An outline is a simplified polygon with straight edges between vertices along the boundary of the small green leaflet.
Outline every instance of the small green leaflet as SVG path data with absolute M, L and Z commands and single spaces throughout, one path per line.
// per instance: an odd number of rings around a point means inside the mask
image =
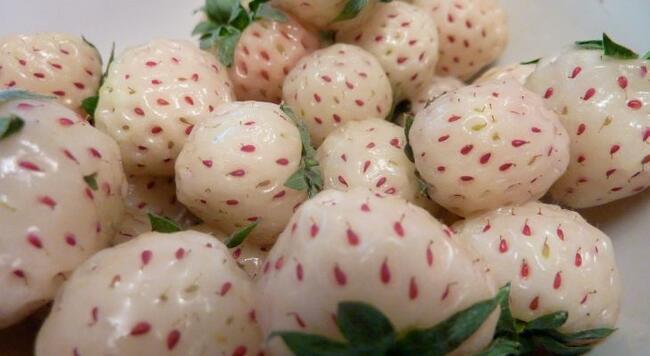
M 352 19 L 356 17 L 363 9 L 367 4 L 368 0 L 348 0 L 345 6 L 341 12 L 334 20 L 334 22 L 338 22 Z
M 241 245 L 255 228 L 259 225 L 259 221 L 256 221 L 237 231 L 230 235 L 228 239 L 226 240 L 225 244 L 229 249 L 235 248 Z
M 379 310 L 371 305 L 360 302 L 343 302 L 338 305 L 336 320 L 339 331 L 346 341 L 342 342 L 329 339 L 323 336 L 298 332 L 273 332 L 270 337 L 281 337 L 287 346 L 297 356 L 318 355 L 422 355 L 426 356 L 443 355 L 452 351 L 475 333 L 499 305 L 501 301 L 508 293 L 502 290 L 494 298 L 477 303 L 470 307 L 457 313 L 445 321 L 429 329 L 412 330 L 403 335 L 397 334 L 389 319 Z
M 644 60 L 650 60 L 650 51 L 649 51 L 645 53 L 642 58 Z
M 147 213 L 148 217 L 153 231 L 163 233 L 173 233 L 181 231 L 181 228 L 173 221 L 162 216 L 152 213 Z
M 81 106 L 83 110 L 87 113 L 90 123 L 94 125 L 94 116 L 99 100 L 99 90 L 103 84 L 105 80 L 108 75 L 110 68 L 114 61 L 115 55 L 115 44 L 113 41 L 110 53 L 106 68 L 104 72 L 100 78 L 100 83 L 96 95 L 88 97 L 82 100 Z
M 527 323 L 523 331 L 547 330 L 551 330 L 556 329 L 560 327 L 565 324 L 568 318 L 568 313 L 565 311 L 561 311 L 559 312 L 553 313 L 542 316 Z
M 323 189 L 323 182 L 318 161 L 315 158 L 316 152 L 311 143 L 310 135 L 306 127 L 302 121 L 298 119 L 292 109 L 289 106 L 282 104 L 281 109 L 295 124 L 299 131 L 302 143 L 302 157 L 298 170 L 288 178 L 284 185 L 289 188 L 300 191 L 306 190 L 310 198 L 314 196 Z
M 20 131 L 24 125 L 24 120 L 19 117 L 15 115 L 10 115 L 6 117 L 0 117 L 0 140 L 5 138 Z
M 603 50 L 605 55 L 613 58 L 622 59 L 635 59 L 639 58 L 639 55 L 630 49 L 613 41 L 606 33 L 602 33 L 602 40 L 597 40 L 579 41 L 575 42 L 576 46 L 583 49 L 598 50 Z
M 94 49 L 97 50 L 97 47 L 84 36 L 83 35 L 81 36 L 83 41 L 88 45 Z
M 85 182 L 93 191 L 97 191 L 98 189 L 98 185 L 96 180 L 97 174 L 98 173 L 92 173 L 94 174 L 87 175 L 83 177 L 83 178 Z
M 241 5 L 239 0 L 206 0 L 205 5 L 198 11 L 203 11 L 207 15 L 207 20 L 201 22 L 196 25 L 192 32 L 193 36 L 198 35 L 200 47 L 205 50 L 216 48 L 218 57 L 221 63 L 228 67 L 232 65 L 234 57 L 234 51 L 242 33 L 253 21 L 260 19 L 267 19 L 278 22 L 284 22 L 288 20 L 287 16 L 282 12 L 274 8 L 268 4 L 268 0 L 252 0 L 249 5 L 250 11 Z
M 37 94 L 22 90 L 10 89 L 8 90 L 0 90 L 0 104 L 6 102 L 14 100 L 37 100 L 50 99 L 54 99 L 54 97 Z
M 522 65 L 537 64 L 541 59 L 542 58 L 538 58 L 528 61 L 523 62 L 519 63 Z
M 492 342 L 488 348 L 475 356 L 497 356 L 520 355 L 521 346 L 518 342 L 504 338 L 497 338 Z
M 409 137 L 410 131 L 414 121 L 414 116 L 409 114 L 410 115 L 406 115 L 404 122 L 404 128 L 406 140 L 406 144 L 404 148 L 404 151 L 407 157 L 411 162 L 415 162 L 414 159 L 414 153 L 411 145 L 410 144 L 410 139 Z

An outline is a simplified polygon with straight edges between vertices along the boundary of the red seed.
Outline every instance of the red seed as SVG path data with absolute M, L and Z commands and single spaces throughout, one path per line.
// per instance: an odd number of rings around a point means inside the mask
M 438 139 L 438 142 L 443 142 L 449 139 L 450 135 L 442 135 L 444 136 L 440 136 Z
M 19 167 L 20 167 L 27 170 L 38 172 L 42 171 L 41 170 L 37 165 L 29 161 L 21 161 L 18 163 Z
M 38 198 L 38 201 L 42 204 L 48 206 L 49 208 L 53 209 L 56 207 L 57 203 L 54 199 L 48 196 L 42 196 Z
M 157 134 L 163 131 L 163 129 L 159 126 L 155 126 L 151 128 L 151 133 L 153 134 Z
M 582 99 L 586 101 L 593 97 L 594 96 L 596 92 L 594 88 L 589 88 L 585 93 Z
M 512 146 L 517 148 L 529 143 L 530 142 L 526 141 L 517 139 L 511 142 Z
M 320 103 L 322 99 L 321 99 L 320 95 L 319 95 L 316 93 L 314 93 L 313 96 L 314 100 L 318 103 Z
M 617 82 L 620 88 L 621 87 L 622 89 L 626 89 L 626 88 L 628 85 L 628 81 L 626 77 L 624 76 L 620 76 L 617 78 Z
M 546 99 L 550 98 L 553 94 L 554 91 L 553 88 L 549 88 L 545 91 L 544 98 Z
M 288 165 L 289 162 L 288 159 L 284 158 L 279 158 L 281 159 L 276 160 L 276 163 L 279 165 L 285 166 Z
M 340 176 L 338 176 L 338 180 L 339 182 L 347 187 L 349 187 L 348 183 L 347 182 L 344 177 Z
M 520 273 L 521 277 L 524 279 L 526 279 L 528 277 L 529 273 L 529 266 L 525 259 L 522 262 Z
M 31 233 L 27 235 L 27 242 L 34 247 L 38 249 L 41 249 L 43 246 L 40 238 L 38 235 Z
M 499 246 L 499 251 L 502 253 L 504 253 L 508 251 L 508 245 L 506 240 L 502 239 L 501 240 Z
M 561 276 L 561 272 L 557 272 L 554 279 L 553 286 L 554 289 L 559 289 L 561 286 L 562 280 Z
M 557 236 L 561 239 L 560 240 L 564 241 L 565 237 L 564 232 L 561 228 L 562 227 L 558 227 L 556 231 Z
M 247 351 L 247 349 L 245 346 L 241 345 L 240 345 L 233 351 L 232 356 L 245 356 Z
M 391 276 L 390 270 L 388 265 L 387 263 L 387 259 L 385 259 L 382 264 L 380 270 L 380 277 L 381 281 L 383 284 L 387 284 L 390 282 Z
M 527 222 L 526 222 L 522 229 L 522 231 L 523 235 L 527 236 L 531 236 L 532 234 L 531 228 L 530 227 Z
M 448 118 L 448 122 L 454 122 L 460 119 L 461 119 L 461 117 L 456 115 L 453 115 Z
M 462 155 L 466 155 L 470 153 L 473 149 L 474 146 L 470 144 L 468 144 L 461 148 L 460 152 Z
M 161 106 L 165 106 L 169 105 L 169 102 L 166 100 L 162 98 L 157 99 L 157 104 Z
M 185 96 L 184 99 L 186 103 L 190 105 L 194 105 L 194 101 L 192 97 L 188 96 Z
M 74 124 L 74 123 L 71 119 L 67 118 L 59 118 L 58 121 L 60 125 L 65 127 L 66 126 L 70 126 Z
M 569 78 L 572 79 L 577 77 L 577 76 L 581 71 L 581 67 L 578 66 L 574 68 Z
M 166 340 L 167 349 L 169 350 L 173 350 L 175 348 L 179 341 L 181 337 L 181 332 L 177 330 L 173 330 L 168 333 Z
M 273 199 L 279 199 L 285 196 L 287 191 L 283 190 L 277 193 L 273 196 Z
M 91 311 L 91 317 L 94 323 L 98 321 L 98 307 L 93 307 Z
M 316 237 L 319 231 L 319 226 L 314 223 L 314 224 L 311 225 L 310 230 L 310 234 L 312 238 Z
M 302 281 L 304 277 L 304 273 L 302 264 L 298 263 L 296 266 L 296 276 L 299 281 Z
M 277 259 L 274 265 L 274 268 L 277 270 L 281 270 L 284 264 L 284 259 L 285 258 L 281 257 Z
M 537 310 L 539 306 L 539 297 L 537 296 L 530 302 L 529 307 L 529 309 L 535 311 L 533 310 Z
M 460 177 L 461 181 L 467 182 L 475 180 L 474 179 L 474 177 L 470 176 L 462 176 Z
M 175 255 L 176 259 L 180 260 L 183 259 L 186 253 L 185 249 L 181 248 L 178 248 L 175 253 Z
M 482 155 L 479 160 L 481 164 L 487 164 L 489 161 L 491 157 L 491 153 L 487 153 L 483 155 Z
M 338 265 L 335 265 L 334 270 L 334 275 L 336 283 L 341 286 L 345 286 L 347 282 L 347 278 L 346 274 L 342 271 Z
M 150 261 L 153 255 L 152 251 L 148 250 L 145 250 L 141 252 L 141 259 L 143 267 L 147 265 Z
M 130 334 L 132 336 L 137 336 L 146 334 L 150 331 L 151 327 L 151 325 L 147 322 L 139 322 L 131 329 Z
M 69 233 L 65 235 L 65 239 L 66 243 L 70 246 L 75 246 L 77 242 L 74 234 Z
M 415 300 L 417 297 L 419 292 L 418 290 L 418 286 L 416 282 L 415 277 L 411 277 L 409 285 L 409 299 L 411 300 Z
M 365 102 L 363 100 L 357 99 L 356 98 L 355 102 L 357 106 L 364 106 L 365 104 Z
M 233 171 L 229 173 L 230 176 L 239 177 L 241 177 L 245 175 L 246 173 L 243 169 L 239 169 L 234 171 Z
M 404 229 L 401 223 L 402 222 L 395 222 L 393 226 L 393 228 L 396 234 L 400 237 L 404 237 L 405 233 Z
M 581 135 L 585 132 L 586 128 L 586 125 L 583 123 L 581 123 L 578 127 L 577 131 L 577 135 Z
M 211 160 L 203 160 L 202 162 L 204 166 L 207 166 L 205 167 L 211 168 L 213 164 L 213 161 Z
M 385 184 L 385 183 L 387 179 L 385 177 L 381 177 L 376 184 L 377 189 L 378 188 Z
M 351 229 L 347 229 L 347 232 L 346 232 L 348 243 L 353 246 L 355 246 L 359 244 L 359 238 L 357 234 L 352 230 Z
M 244 152 L 254 152 L 256 149 L 254 145 L 244 145 L 241 147 L 241 151 Z
M 371 162 L 369 161 L 365 161 L 364 163 L 362 172 L 365 173 L 366 173 L 371 164 Z
M 641 108 L 642 107 L 642 103 L 640 100 L 636 99 L 631 99 L 633 100 L 629 100 L 627 104 L 628 107 L 634 110 L 637 110 Z
M 428 266 L 432 266 L 434 261 L 434 256 L 431 248 L 431 244 L 427 247 L 426 256 Z
M 575 265 L 576 267 L 580 267 L 582 264 L 582 257 L 579 251 L 578 251 L 575 256 Z
M 225 282 L 221 287 L 220 292 L 219 290 L 219 295 L 223 297 L 224 296 L 229 292 L 232 287 L 232 283 L 230 282 Z
M 134 108 L 134 111 L 136 115 L 140 116 L 144 116 L 144 110 L 141 108 L 138 107 Z
M 610 154 L 614 154 L 620 150 L 620 145 L 616 144 L 612 146 L 611 146 L 610 150 Z
M 230 206 L 238 205 L 239 203 L 239 201 L 237 200 L 226 200 L 226 204 Z
M 510 169 L 514 164 L 512 163 L 504 163 L 506 164 L 502 164 L 499 168 L 500 171 L 506 171 Z

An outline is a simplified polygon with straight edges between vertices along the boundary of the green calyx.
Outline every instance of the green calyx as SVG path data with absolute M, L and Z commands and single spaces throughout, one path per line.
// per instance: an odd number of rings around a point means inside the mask
M 257 19 L 267 19 L 279 22 L 286 22 L 287 18 L 285 14 L 269 5 L 267 0 L 253 0 L 249 5 L 249 10 L 242 6 L 239 0 L 206 0 L 205 4 L 200 10 L 206 15 L 207 19 L 197 24 L 193 30 L 192 35 L 199 35 L 200 48 L 205 49 L 216 48 L 218 52 L 218 57 L 221 63 L 228 67 L 232 66 L 235 48 L 244 29 Z
M 397 333 L 389 319 L 379 310 L 369 304 L 358 302 L 343 302 L 338 305 L 336 321 L 339 330 L 345 340 L 341 341 L 334 340 L 318 335 L 299 332 L 274 332 L 269 338 L 280 337 L 291 351 L 297 356 L 354 355 L 389 355 L 393 356 L 410 355 L 421 355 L 425 356 L 444 355 L 453 351 L 475 333 L 500 304 L 503 298 L 507 298 L 509 286 L 502 289 L 494 298 L 479 302 L 466 309 L 455 314 L 448 319 L 430 328 L 424 329 L 413 329 L 403 333 Z
M 230 249 L 235 248 L 241 245 L 247 239 L 250 234 L 258 225 L 260 221 L 256 221 L 244 227 L 243 228 L 232 233 L 225 242 L 225 245 Z
M 309 198 L 314 196 L 323 189 L 323 181 L 320 170 L 319 164 L 315 157 L 316 151 L 312 145 L 309 133 L 304 123 L 298 118 L 290 107 L 283 104 L 281 109 L 293 122 L 297 127 L 300 134 L 302 145 L 302 155 L 300 164 L 298 170 L 288 178 L 284 185 L 289 188 L 300 191 L 307 191 Z
M 86 98 L 82 100 L 81 107 L 86 113 L 88 115 L 88 119 L 91 124 L 94 125 L 94 117 L 97 106 L 99 99 L 99 90 L 104 83 L 106 78 L 108 75 L 111 66 L 114 61 L 115 55 L 115 43 L 113 43 L 111 49 L 108 61 L 105 70 L 100 78 L 100 81 L 97 92 L 92 96 Z M 96 48 L 93 44 L 88 41 L 85 37 L 82 37 L 84 41 L 94 48 Z
M 509 304 L 509 295 L 501 301 L 501 314 L 497 326 L 496 335 L 491 345 L 479 355 L 486 356 L 528 355 L 535 350 L 543 349 L 554 355 L 577 355 L 589 352 L 594 344 L 612 334 L 616 330 L 607 328 L 592 329 L 570 334 L 560 333 L 559 328 L 565 324 L 569 316 L 568 312 L 561 311 L 545 315 L 528 322 L 516 319 L 512 315 Z
M 183 229 L 175 222 L 165 217 L 152 213 L 147 213 L 152 230 L 152 231 L 162 233 L 174 233 L 179 232 Z
M 639 55 L 630 49 L 622 45 L 617 43 L 610 38 L 606 33 L 603 32 L 602 39 L 598 40 L 577 41 L 575 44 L 578 48 L 582 49 L 593 50 L 602 50 L 605 56 L 620 59 L 638 59 Z
M 340 14 L 335 18 L 333 22 L 337 22 L 349 20 L 355 18 L 367 5 L 369 0 L 348 0 Z M 387 3 L 391 2 L 393 0 L 380 0 L 380 2 Z
M 24 120 L 19 117 L 15 115 L 10 115 L 6 117 L 0 117 L 0 141 L 18 132 L 23 128 L 24 124 Z

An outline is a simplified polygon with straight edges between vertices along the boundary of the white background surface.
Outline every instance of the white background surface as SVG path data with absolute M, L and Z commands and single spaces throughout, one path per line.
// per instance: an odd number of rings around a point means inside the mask
M 155 37 L 188 38 L 197 18 L 191 13 L 202 4 L 202 0 L 0 0 L 0 36 L 11 33 L 24 33 L 43 31 L 59 31 L 82 34 L 97 45 L 105 56 L 114 40 L 119 53 L 125 47 L 143 43 Z M 616 40 L 644 53 L 650 49 L 650 0 L 502 0 L 508 10 L 511 36 L 509 48 L 501 61 L 506 62 L 533 59 L 552 52 L 574 40 L 598 38 L 604 30 Z M 650 191 L 639 196 L 585 212 L 586 217 L 613 238 L 624 285 L 624 299 L 618 332 L 605 343 L 594 351 L 593 355 L 650 355 L 650 225 Z

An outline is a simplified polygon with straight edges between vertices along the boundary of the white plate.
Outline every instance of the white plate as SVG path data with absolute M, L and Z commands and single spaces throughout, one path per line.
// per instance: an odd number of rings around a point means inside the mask
M 142 43 L 156 37 L 177 38 L 188 38 L 197 18 L 191 12 L 202 4 L 202 0 L 114 0 L 110 1 L 88 0 L 0 0 L 0 34 L 46 31 L 59 31 L 82 34 L 97 45 L 105 56 L 114 40 L 119 51 L 125 47 Z M 647 32 L 650 15 L 650 0 L 503 0 L 509 14 L 511 41 L 502 62 L 528 60 L 550 53 L 575 40 L 597 38 L 604 31 L 617 40 L 643 52 L 650 49 L 650 37 Z M 650 287 L 647 274 L 650 269 L 650 191 L 639 196 L 585 212 L 587 219 L 610 235 L 613 239 L 624 284 L 624 298 L 618 332 L 594 351 L 593 355 L 646 355 L 650 353 Z

